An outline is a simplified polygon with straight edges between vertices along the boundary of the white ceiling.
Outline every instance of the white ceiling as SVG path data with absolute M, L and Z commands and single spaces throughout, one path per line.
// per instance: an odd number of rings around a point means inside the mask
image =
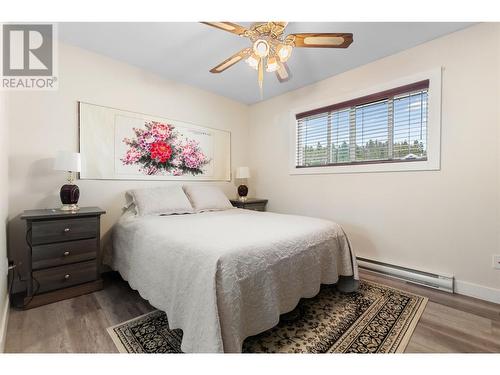
M 249 40 L 199 23 L 190 22 L 180 23 L 60 23 L 58 33 L 62 41 L 126 62 L 157 74 L 165 78 L 197 87 L 250 105 L 261 100 L 257 83 L 257 72 L 241 62 L 220 74 L 213 74 L 208 71 L 229 56 L 250 44 Z M 288 64 L 293 76 L 291 80 L 285 83 L 279 83 L 273 73 L 265 73 L 264 82 L 264 100 L 354 68 L 452 32 L 468 27 L 471 23 L 344 23 L 294 22 L 287 26 L 286 33 L 301 32 L 349 32 L 354 34 L 354 41 L 348 49 L 317 49 L 295 48 Z M 240 23 L 248 27 L 250 23 Z

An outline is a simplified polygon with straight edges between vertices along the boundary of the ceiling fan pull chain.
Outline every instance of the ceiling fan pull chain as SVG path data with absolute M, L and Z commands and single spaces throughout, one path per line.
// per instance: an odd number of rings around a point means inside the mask
M 260 91 L 260 96 L 262 100 L 263 98 L 263 71 L 264 59 L 262 56 L 259 60 L 258 69 L 258 80 Z

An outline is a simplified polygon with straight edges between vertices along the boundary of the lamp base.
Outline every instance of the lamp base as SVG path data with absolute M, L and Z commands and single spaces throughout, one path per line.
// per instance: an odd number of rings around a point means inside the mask
M 242 185 L 238 186 L 238 195 L 241 197 L 246 197 L 248 194 L 248 187 L 246 185 L 240 184 Z
M 80 192 L 78 186 L 73 184 L 67 184 L 62 186 L 60 191 L 60 195 L 62 206 L 60 209 L 63 211 L 76 211 L 80 209 L 77 204 L 79 199 Z
M 61 212 L 62 211 L 77 211 L 81 208 L 76 204 L 65 204 L 60 207 Z
M 243 202 L 245 202 L 247 199 L 248 192 L 248 188 L 247 186 L 242 184 L 243 185 L 238 186 L 238 190 L 239 200 Z

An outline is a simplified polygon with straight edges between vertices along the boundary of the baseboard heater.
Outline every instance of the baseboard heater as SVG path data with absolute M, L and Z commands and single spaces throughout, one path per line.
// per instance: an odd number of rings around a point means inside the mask
M 358 266 L 365 269 L 390 276 L 398 279 L 433 288 L 452 293 L 454 292 L 454 277 L 452 276 L 435 274 L 394 265 L 372 260 L 358 257 Z

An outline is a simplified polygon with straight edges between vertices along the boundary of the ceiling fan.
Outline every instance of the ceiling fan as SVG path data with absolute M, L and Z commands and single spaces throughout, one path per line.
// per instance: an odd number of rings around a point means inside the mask
M 249 66 L 258 71 L 258 79 L 261 95 L 264 75 L 264 69 L 268 72 L 275 72 L 277 79 L 281 82 L 287 81 L 291 78 L 291 74 L 286 62 L 290 57 L 294 47 L 301 48 L 346 48 L 353 42 L 353 35 L 350 33 L 299 33 L 283 35 L 288 22 L 275 22 L 255 23 L 249 28 L 244 27 L 234 23 L 228 22 L 201 22 L 207 25 L 250 39 L 252 46 L 241 50 L 210 70 L 211 73 L 220 73 L 242 60 L 246 60 Z

